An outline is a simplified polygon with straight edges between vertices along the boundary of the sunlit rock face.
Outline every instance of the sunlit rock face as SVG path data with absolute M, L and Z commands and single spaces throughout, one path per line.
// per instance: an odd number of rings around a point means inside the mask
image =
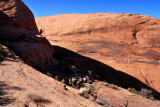
M 160 65 L 160 19 L 148 16 L 132 14 L 126 14 L 104 13 L 100 13 L 96 14 L 67 14 L 36 18 L 36 22 L 38 27 L 39 32 L 46 36 L 53 45 L 57 45 L 63 47 L 72 51 L 78 54 L 83 55 L 96 60 L 115 69 L 131 76 L 139 80 L 149 86 L 160 92 L 160 78 L 159 79 L 160 71 L 159 73 Z M 107 78 L 110 82 L 115 81 L 124 82 L 124 84 L 129 84 L 126 87 L 132 84 L 136 84 L 134 81 L 126 83 L 126 78 L 122 77 L 116 73 L 109 73 L 109 70 L 101 68 L 97 65 L 99 64 L 89 63 L 86 61 L 75 60 L 75 64 L 76 63 L 83 69 L 89 69 L 97 73 L 102 75 L 101 78 Z M 74 60 L 71 57 L 70 60 Z
M 0 41 L 12 49 L 17 54 L 28 64 L 35 67 L 36 68 L 40 69 L 45 70 L 49 69 L 51 65 L 55 63 L 55 58 L 54 60 L 53 55 L 54 51 L 51 45 L 45 38 L 40 35 L 39 35 L 38 31 L 33 14 L 32 13 L 26 5 L 20 0 L 1 0 L 0 3 Z
M 10 25 L 17 26 L 19 27 L 28 29 L 33 31 L 37 31 L 37 27 L 35 23 L 34 17 L 32 13 L 28 7 L 20 0 L 1 0 L 0 3 L 0 12 L 1 10 L 0 15 L 1 13 L 0 20 L 1 18 L 0 23 L 2 25 Z

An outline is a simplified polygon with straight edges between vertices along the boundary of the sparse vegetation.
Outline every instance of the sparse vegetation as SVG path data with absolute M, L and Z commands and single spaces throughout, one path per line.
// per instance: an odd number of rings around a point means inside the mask
M 155 99 L 151 90 L 146 89 L 142 88 L 141 91 L 136 91 L 132 93 L 134 93 L 149 99 L 151 100 L 155 100 Z
M 5 51 L 1 43 L 0 46 L 0 61 L 4 60 L 8 53 Z
M 58 82 L 59 81 L 59 77 L 57 76 L 55 76 L 55 78 Z
M 87 98 L 89 98 L 89 95 L 94 96 L 92 97 L 96 98 L 98 97 L 94 95 L 93 92 L 95 89 L 95 84 L 88 84 L 88 83 L 84 86 L 86 87 L 81 87 L 79 90 L 79 94 L 84 97 Z
M 114 84 L 110 84 L 109 87 L 114 89 L 118 90 L 118 86 Z
M 52 74 L 48 72 L 46 74 L 51 77 L 52 77 Z
M 151 90 L 145 89 L 143 88 L 139 91 L 138 91 L 134 88 L 129 87 L 127 90 L 130 92 L 131 92 L 144 97 L 152 100 L 156 100 L 155 99 Z
M 63 79 L 60 81 L 64 84 L 66 84 L 65 79 Z
M 127 91 L 132 92 L 133 93 L 138 91 L 134 88 L 129 87 L 128 89 L 127 87 Z

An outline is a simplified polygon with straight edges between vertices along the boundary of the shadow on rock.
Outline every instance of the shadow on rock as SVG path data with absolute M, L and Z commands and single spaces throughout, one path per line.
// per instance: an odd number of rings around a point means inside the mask
M 160 93 L 157 92 L 157 91 L 143 83 L 137 79 L 121 71 L 116 70 L 113 68 L 107 65 L 95 60 L 78 54 L 74 52 L 59 46 L 53 46 L 53 47 L 55 51 L 54 58 L 58 60 L 65 60 L 69 61 L 77 67 L 82 70 L 85 70 L 87 72 L 89 70 L 91 70 L 94 78 L 95 79 L 102 81 L 105 81 L 109 83 L 115 84 L 126 89 L 126 88 L 130 87 L 134 87 L 137 91 L 139 91 L 143 88 L 145 88 L 153 91 L 155 98 L 160 99 Z
M 13 103 L 15 99 L 16 98 L 11 97 L 8 93 L 8 90 L 14 90 L 19 91 L 23 91 L 24 89 L 17 87 L 12 87 L 8 85 L 8 84 L 2 81 L 0 81 L 0 106 L 7 106 L 9 104 Z

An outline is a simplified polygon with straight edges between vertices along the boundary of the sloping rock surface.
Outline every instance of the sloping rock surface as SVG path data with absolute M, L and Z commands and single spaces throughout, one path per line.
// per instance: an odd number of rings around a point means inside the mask
M 145 98 L 141 96 L 139 96 L 130 92 L 126 91 L 127 90 L 119 87 L 115 88 L 112 87 L 112 88 L 105 83 L 101 82 L 95 82 L 96 85 L 95 90 L 97 90 L 97 100 L 101 102 L 105 102 L 109 104 L 112 107 L 112 106 L 117 107 L 156 107 L 160 106 L 160 102 L 158 101 L 153 101 Z
M 160 71 L 159 73 L 160 65 L 160 19 L 148 16 L 131 14 L 126 14 L 104 13 L 100 13 L 96 14 L 67 14 L 36 18 L 36 22 L 38 27 L 39 32 L 46 36 L 51 43 L 51 44 L 59 46 L 65 48 L 83 56 L 91 58 L 111 67 L 121 72 L 114 73 L 109 70 L 111 69 L 102 69 L 105 68 L 97 64 L 91 63 L 87 60 L 75 59 L 70 55 L 69 59 L 73 61 L 78 64 L 81 69 L 91 70 L 96 73 L 101 75 L 101 78 L 105 78 L 107 80 L 111 83 L 116 83 L 121 82 L 125 88 L 131 86 L 135 88 L 139 88 L 137 84 L 134 80 L 128 81 L 130 77 L 126 76 L 121 77 L 119 74 L 122 72 L 133 77 L 149 86 L 153 88 L 160 93 L 160 77 L 159 79 Z
M 52 47 L 48 41 L 45 38 L 38 34 L 38 31 L 37 26 L 36 26 L 34 17 L 32 13 L 24 3 L 20 0 L 1 0 L 0 3 L 0 41 L 4 44 L 11 48 L 17 54 L 28 64 L 36 68 L 43 70 L 43 71 L 46 70 L 50 69 L 53 63 L 54 64 L 56 62 L 53 56 L 54 51 Z
M 103 82 L 97 81 L 95 81 L 94 93 L 96 93 L 97 97 L 96 101 L 93 102 L 93 99 L 88 99 L 81 97 L 83 96 L 78 95 L 79 91 L 68 86 L 65 89 L 63 84 L 46 75 L 43 74 L 24 63 L 21 59 L 19 59 L 17 55 L 6 47 L 3 46 L 6 52 L 7 50 L 8 54 L 8 55 L 5 60 L 3 60 L 0 64 L 0 106 L 13 107 L 67 107 L 100 107 L 102 106 L 98 104 L 107 105 L 104 107 L 120 107 L 118 106 L 126 107 L 124 106 L 131 107 L 159 107 L 160 105 L 160 101 L 153 101 L 137 95 L 129 92 L 123 88 L 117 87 L 117 89 L 112 88 L 114 87 L 109 87 L 109 84 Z
M 68 90 L 65 90 L 64 86 L 59 82 L 50 77 L 47 76 L 34 69 L 26 64 L 20 59 L 11 51 L 5 61 L 0 62 L 0 106 L 13 107 L 85 107 L 101 107 L 101 106 L 78 95 L 73 93 Z

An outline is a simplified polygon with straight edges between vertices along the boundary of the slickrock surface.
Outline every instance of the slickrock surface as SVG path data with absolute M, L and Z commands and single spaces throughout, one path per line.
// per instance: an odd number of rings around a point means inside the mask
M 132 86 L 136 88 L 136 81 L 128 81 L 129 76 L 122 78 L 118 75 L 121 72 L 129 75 L 139 80 L 149 86 L 153 88 L 160 93 L 160 77 L 159 79 L 160 71 L 159 73 L 160 65 L 160 19 L 148 16 L 131 14 L 126 14 L 104 13 L 99 13 L 97 14 L 67 14 L 36 18 L 36 22 L 38 27 L 39 32 L 46 37 L 50 41 L 52 45 L 56 45 L 67 49 L 81 55 L 91 58 L 111 67 L 120 72 L 113 73 L 106 69 L 100 68 L 100 65 L 95 64 L 91 63 L 87 60 L 79 60 L 72 58 L 72 55 L 70 55 L 70 60 L 74 61 L 74 62 L 79 64 L 82 69 L 88 69 L 96 72 L 100 74 L 106 78 L 112 83 L 116 81 L 124 83 L 123 87 Z
M 63 85 L 52 78 L 49 77 L 43 74 L 29 66 L 12 53 L 12 55 L 10 52 L 10 57 L 9 57 L 4 61 L 0 62 L 0 106 L 13 107 L 85 107 L 99 107 L 101 106 L 97 104 L 67 90 L 65 90 Z
M 93 103 L 93 99 L 88 99 L 84 98 L 79 95 L 78 94 L 79 91 L 70 87 L 67 86 L 67 91 L 61 83 L 57 81 L 52 78 L 45 75 L 34 69 L 26 64 L 13 53 L 12 51 L 5 47 L 5 51 L 7 50 L 9 53 L 7 57 L 4 61 L 0 62 L 0 106 L 13 107 L 85 107 L 100 107 L 102 106 L 96 103 L 105 104 L 105 107 L 120 107 L 118 106 L 126 107 L 124 106 L 131 107 L 158 107 L 160 106 L 160 102 L 158 101 L 154 101 L 150 100 L 129 92 L 126 90 L 119 87 L 117 88 L 119 89 L 112 89 L 114 88 L 108 86 L 109 84 L 102 82 L 96 81 L 95 84 L 95 88 L 94 90 L 97 94 L 97 99 Z
M 110 106 L 119 107 L 156 107 L 160 106 L 160 102 L 158 101 L 153 101 L 137 95 L 127 91 L 125 89 L 118 87 L 117 89 L 111 88 L 107 85 L 106 84 L 106 83 L 101 82 L 97 82 L 95 83 L 97 87 L 96 86 L 95 90 L 99 90 L 97 92 L 98 99 L 102 102 L 105 102 L 109 104 Z
M 11 48 L 16 53 L 28 64 L 36 68 L 44 70 L 51 68 L 51 65 L 55 63 L 56 62 L 53 56 L 54 51 L 52 47 L 48 41 L 45 38 L 38 34 L 38 31 L 37 26 L 36 26 L 34 17 L 32 13 L 24 3 L 20 0 L 1 0 L 0 3 L 0 41 L 4 44 Z

